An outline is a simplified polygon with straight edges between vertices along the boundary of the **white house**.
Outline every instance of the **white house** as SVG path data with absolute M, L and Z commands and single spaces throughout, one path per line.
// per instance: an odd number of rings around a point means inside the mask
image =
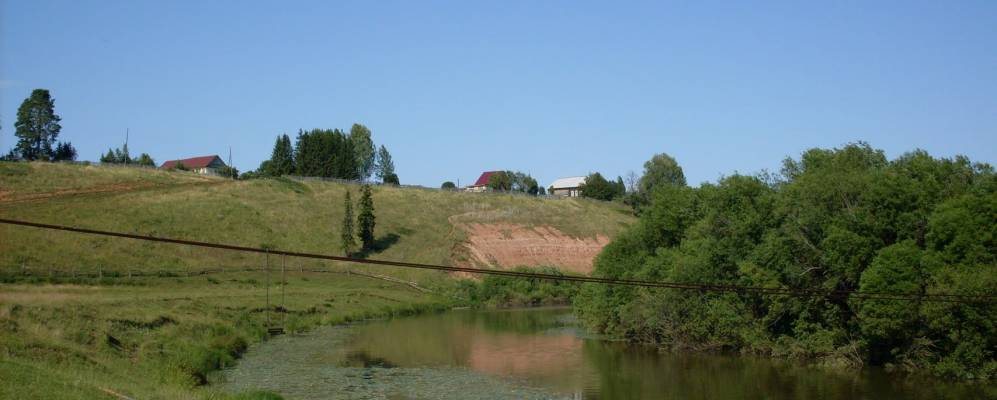
M 585 184 L 586 176 L 579 176 L 577 177 L 570 177 L 557 179 L 549 186 L 549 194 L 571 197 L 580 197 L 580 187 Z

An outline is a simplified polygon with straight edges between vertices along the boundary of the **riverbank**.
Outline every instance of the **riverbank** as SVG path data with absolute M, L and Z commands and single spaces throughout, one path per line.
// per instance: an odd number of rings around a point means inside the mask
M 437 295 L 420 292 L 407 286 L 366 277 L 334 273 L 297 272 L 289 274 L 281 297 L 280 281 L 274 280 L 269 296 L 274 312 L 267 313 L 266 273 L 258 272 L 239 272 L 190 277 L 146 277 L 57 284 L 33 283 L 0 283 L 0 382 L 0 398 L 39 399 L 108 399 L 117 395 L 146 399 L 255 399 L 262 393 L 224 393 L 205 383 L 210 372 L 232 365 L 249 346 L 266 339 L 266 318 L 290 332 L 302 332 L 317 326 L 396 315 L 408 315 L 447 308 L 449 302 Z
M 905 378 L 871 366 L 857 371 L 838 371 L 816 368 L 805 363 L 750 356 L 697 353 L 667 353 L 656 348 L 603 339 L 586 334 L 568 308 L 537 308 L 529 309 L 471 309 L 318 328 L 303 335 L 281 337 L 253 347 L 235 367 L 221 371 L 217 386 L 232 393 L 267 389 L 297 400 L 418 398 L 423 399 L 586 399 L 594 398 L 633 399 L 677 398 L 786 400 L 808 398 L 835 400 L 878 399 L 923 400 L 993 398 L 997 393 L 985 385 L 947 382 L 942 380 Z M 724 385 L 706 385 L 702 383 L 723 381 Z

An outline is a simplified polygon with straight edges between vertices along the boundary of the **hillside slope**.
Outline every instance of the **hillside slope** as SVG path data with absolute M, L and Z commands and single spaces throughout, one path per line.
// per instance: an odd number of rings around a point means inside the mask
M 178 172 L 124 168 L 40 163 L 0 163 L 0 217 L 158 236 L 337 255 L 345 192 L 350 189 L 358 199 L 359 186 L 332 182 L 271 179 L 236 181 Z M 429 263 L 503 267 L 522 265 L 554 265 L 585 274 L 591 267 L 591 259 L 609 240 L 633 221 L 626 209 L 617 204 L 580 200 L 556 200 L 507 195 L 459 193 L 405 188 L 377 187 L 373 190 L 377 221 L 376 233 L 379 249 L 366 256 L 371 258 Z M 19 227 L 0 226 L 0 265 L 7 268 L 86 272 L 161 270 L 190 271 L 207 268 L 236 268 L 262 265 L 261 256 L 215 250 L 195 249 L 109 238 L 99 238 Z M 388 272 L 407 279 L 423 281 L 439 275 L 418 271 L 384 271 L 383 266 L 379 273 Z M 318 261 L 287 260 L 293 267 L 312 266 Z M 563 252 L 564 247 L 578 251 Z

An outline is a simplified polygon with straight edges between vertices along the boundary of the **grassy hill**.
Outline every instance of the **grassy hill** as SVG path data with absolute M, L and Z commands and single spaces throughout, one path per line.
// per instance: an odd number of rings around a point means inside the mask
M 359 186 L 329 182 L 268 179 L 241 181 L 204 177 L 188 173 L 140 169 L 36 163 L 4 163 L 0 165 L 0 216 L 48 223 L 186 239 L 327 254 L 340 254 L 338 247 L 345 192 L 350 189 L 358 199 Z M 372 258 L 443 264 L 467 262 L 461 246 L 466 240 L 465 226 L 472 224 L 513 224 L 526 227 L 551 227 L 573 238 L 612 237 L 633 221 L 626 208 L 617 204 L 580 200 L 552 200 L 520 196 L 462 193 L 376 186 L 373 191 L 377 220 L 376 237 L 382 248 L 368 256 Z M 6 268 L 63 269 L 118 271 L 151 269 L 185 271 L 203 268 L 260 266 L 261 256 L 213 250 L 190 249 L 118 239 L 83 237 L 73 234 L 0 226 L 0 234 L 8 239 L 0 243 L 0 264 Z M 429 279 L 424 271 L 386 271 L 415 280 Z M 289 260 L 298 266 L 303 260 Z
M 317 325 L 449 307 L 452 303 L 445 291 L 452 277 L 436 272 L 358 266 L 292 259 L 286 260 L 290 272 L 284 282 L 261 272 L 263 256 L 0 225 L 0 296 L 0 398 L 51 399 L 107 399 L 127 397 L 147 399 L 272 399 L 260 393 L 231 394 L 218 392 L 206 382 L 213 371 L 233 363 L 247 346 L 264 338 L 267 316 L 292 333 Z M 238 181 L 156 170 L 39 163 L 0 163 L 0 216 L 13 219 L 248 246 L 265 246 L 294 251 L 337 254 L 343 199 L 348 189 L 357 195 L 358 186 L 336 183 L 282 179 Z M 613 237 L 634 220 L 622 205 L 581 200 L 548 200 L 518 196 L 470 194 L 377 186 L 374 191 L 379 248 L 370 258 L 446 264 L 474 264 L 467 256 L 468 227 L 500 226 L 499 237 L 527 230 L 537 237 L 555 231 L 557 240 Z M 427 294 L 406 285 L 341 272 L 350 269 L 394 276 L 435 289 Z M 270 313 L 266 307 L 268 278 L 273 280 Z M 196 274 L 215 269 L 226 269 L 226 273 Z M 309 272 L 317 267 L 334 273 Z

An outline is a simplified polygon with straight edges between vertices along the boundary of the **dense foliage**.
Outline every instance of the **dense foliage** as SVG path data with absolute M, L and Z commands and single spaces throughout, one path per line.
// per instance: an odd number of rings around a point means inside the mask
M 574 282 L 533 279 L 495 275 L 485 275 L 480 281 L 464 280 L 458 281 L 455 296 L 462 302 L 475 306 L 498 307 L 516 307 L 562 305 L 569 304 L 571 300 L 578 292 L 579 286 Z M 554 267 L 516 267 L 513 271 L 536 273 L 563 276 L 562 272 Z
M 889 162 L 882 152 L 860 142 L 838 149 L 811 149 L 798 160 L 786 159 L 780 177 L 734 175 L 697 188 L 687 187 L 677 165 L 667 167 L 669 177 L 640 194 L 648 201 L 641 209 L 639 223 L 610 243 L 596 260 L 594 276 L 784 288 L 927 294 L 997 295 L 997 179 L 990 165 L 974 164 L 965 158 L 939 159 L 917 150 Z M 733 350 L 815 360 L 827 364 L 854 366 L 868 363 L 906 370 L 928 370 L 938 375 L 968 379 L 997 378 L 997 305 L 980 303 L 874 300 L 834 297 L 812 298 L 747 294 L 637 289 L 617 286 L 586 285 L 574 302 L 582 319 L 598 331 L 675 348 Z
M 622 177 L 618 177 L 615 182 L 607 181 L 600 173 L 596 172 L 587 176 L 585 182 L 580 189 L 580 195 L 584 197 L 608 201 L 621 198 L 626 194 L 626 188 L 624 183 Z
M 106 164 L 131 164 L 150 167 L 155 167 L 155 162 L 150 155 L 146 153 L 142 153 L 139 157 L 133 158 L 130 155 L 127 143 L 120 148 L 109 149 L 107 153 L 101 156 L 100 162 Z
M 244 174 L 243 178 L 274 177 L 293 175 L 367 181 L 374 173 L 383 183 L 398 184 L 398 177 L 390 154 L 383 144 L 379 150 L 375 150 L 370 130 L 362 124 L 354 124 L 348 134 L 338 129 L 315 129 L 308 131 L 299 130 L 296 141 L 293 145 L 289 136 L 284 134 L 277 137 L 270 158 L 262 162 L 257 170 Z
M 525 173 L 517 171 L 497 171 L 490 176 L 487 184 L 488 188 L 494 191 L 509 192 L 519 192 L 534 195 L 542 194 L 543 190 L 539 185 L 535 178 Z

